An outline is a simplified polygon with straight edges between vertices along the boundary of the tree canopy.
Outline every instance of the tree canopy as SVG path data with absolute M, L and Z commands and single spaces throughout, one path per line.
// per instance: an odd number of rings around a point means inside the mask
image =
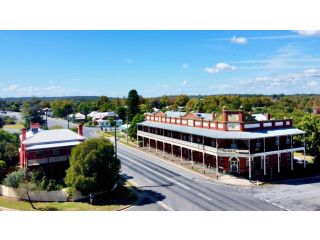
M 127 108 L 128 120 L 131 121 L 135 115 L 139 113 L 139 97 L 138 92 L 134 89 L 132 90 L 130 90 L 128 94 L 127 104 Z
M 121 165 L 120 161 L 115 157 L 113 144 L 109 140 L 102 138 L 97 138 L 89 139 L 73 148 L 71 153 L 70 164 L 65 180 L 66 184 L 73 189 L 80 191 L 82 194 L 86 195 L 91 192 L 98 192 L 109 191 L 114 185 L 118 179 Z
M 128 130 L 128 134 L 130 137 L 131 138 L 136 139 L 137 135 L 137 123 L 144 121 L 144 115 L 142 114 L 137 114 L 133 119 Z

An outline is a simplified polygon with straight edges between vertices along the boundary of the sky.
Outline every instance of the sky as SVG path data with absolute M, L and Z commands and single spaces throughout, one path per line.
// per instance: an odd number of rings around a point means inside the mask
M 194 95 L 229 94 L 303 94 L 320 93 L 320 31 L 182 31 L 92 31 L 0 31 L 0 97 L 57 96 L 99 96 L 120 97 L 127 96 L 129 90 L 136 89 L 141 96 L 148 97 L 183 94 Z

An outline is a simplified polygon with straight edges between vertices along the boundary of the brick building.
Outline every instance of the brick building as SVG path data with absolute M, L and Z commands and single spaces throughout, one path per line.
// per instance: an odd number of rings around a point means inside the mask
M 224 111 L 220 114 L 213 113 L 209 114 L 200 113 L 168 112 L 146 113 L 144 122 L 138 124 L 137 139 L 140 146 L 148 146 L 180 158 L 183 160 L 189 160 L 192 165 L 196 162 L 203 165 L 203 172 L 209 167 L 214 168 L 220 172 L 226 173 L 242 174 L 247 176 L 251 179 L 253 173 L 259 172 L 263 175 L 269 174 L 270 170 L 278 174 L 283 170 L 294 170 L 294 162 L 293 153 L 299 151 L 305 154 L 304 137 L 305 132 L 292 127 L 292 119 L 274 120 L 270 120 L 270 114 L 261 115 L 263 114 L 254 115 L 241 110 L 235 111 Z M 295 137 L 304 141 L 295 141 Z
M 80 124 L 78 128 L 78 134 L 68 129 L 42 130 L 38 124 L 33 124 L 28 132 L 27 129 L 23 129 L 20 138 L 20 166 L 25 169 L 35 169 L 41 166 L 45 170 L 55 176 L 64 177 L 65 171 L 69 165 L 69 161 L 71 150 L 73 147 L 81 143 L 86 139 L 83 136 L 83 128 Z

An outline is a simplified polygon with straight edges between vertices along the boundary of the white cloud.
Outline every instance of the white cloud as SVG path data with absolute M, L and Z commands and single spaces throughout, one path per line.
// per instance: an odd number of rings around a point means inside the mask
M 182 85 L 186 85 L 187 83 L 187 81 L 183 81 L 182 84 Z
M 225 63 L 217 63 L 216 65 L 212 67 L 208 67 L 203 70 L 211 74 L 216 73 L 218 73 L 222 71 L 233 71 L 237 69 L 235 66 Z
M 306 84 L 310 87 L 315 87 L 319 85 L 319 82 L 312 80 L 314 81 L 310 81 Z
M 19 88 L 19 86 L 15 84 L 12 84 L 7 87 L 3 89 L 5 90 L 3 91 L 13 92 L 17 91 Z
M 306 70 L 299 72 L 280 74 L 269 76 L 264 76 L 256 77 L 255 79 L 243 80 L 237 82 L 231 85 L 236 86 L 236 89 L 245 89 L 250 90 L 254 93 L 256 93 L 260 90 L 262 94 L 266 92 L 273 93 L 314 93 L 319 91 L 320 85 L 319 83 L 320 79 L 320 70 L 316 69 L 306 69 Z
M 231 40 L 232 43 L 241 44 L 241 45 L 245 44 L 249 43 L 248 42 L 247 38 L 243 37 L 239 37 L 233 36 Z
M 184 64 L 186 63 L 182 64 L 181 68 L 182 67 L 184 69 L 185 69 L 189 68 L 188 64 Z
M 305 36 L 320 36 L 320 30 L 297 30 L 296 32 L 300 35 Z

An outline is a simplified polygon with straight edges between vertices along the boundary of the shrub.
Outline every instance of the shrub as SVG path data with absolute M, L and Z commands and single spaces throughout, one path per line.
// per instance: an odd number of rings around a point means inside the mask
M 6 170 L 7 165 L 6 165 L 5 161 L 1 160 L 0 161 L 0 184 L 1 182 L 5 176 Z
M 4 179 L 3 184 L 8 187 L 17 188 L 18 188 L 19 184 L 23 182 L 24 180 L 24 176 L 23 171 L 24 170 L 20 169 L 16 171 L 11 173 Z
M 77 133 L 78 129 L 77 127 L 73 127 L 69 128 L 70 130 Z
M 39 170 L 34 170 L 29 172 L 28 174 L 28 178 L 29 182 L 34 184 L 35 185 L 37 190 L 42 190 L 51 191 L 60 190 L 64 187 L 61 186 L 63 185 L 57 184 L 56 180 L 52 179 L 50 179 L 47 177 L 42 169 L 37 169 Z

